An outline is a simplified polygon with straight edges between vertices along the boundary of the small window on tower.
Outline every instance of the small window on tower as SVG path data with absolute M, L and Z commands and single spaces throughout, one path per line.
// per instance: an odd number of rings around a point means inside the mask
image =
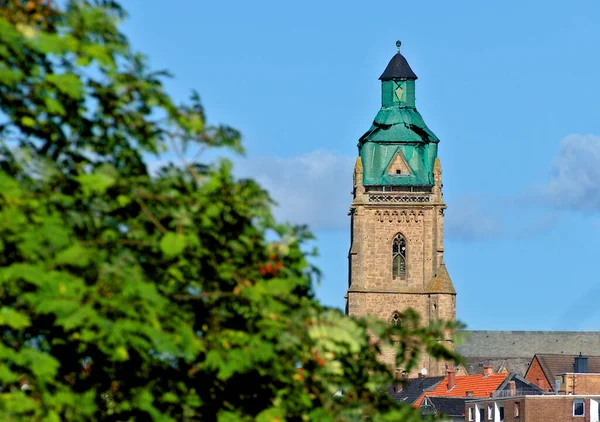
M 391 321 L 392 325 L 399 327 L 401 326 L 401 322 L 400 313 L 398 312 L 394 312 L 392 315 Z
M 392 255 L 392 267 L 393 277 L 398 277 L 404 279 L 406 276 L 406 241 L 402 235 L 398 234 L 393 240 Z
M 402 174 L 402 171 L 400 169 L 396 169 L 396 174 L 398 175 Z

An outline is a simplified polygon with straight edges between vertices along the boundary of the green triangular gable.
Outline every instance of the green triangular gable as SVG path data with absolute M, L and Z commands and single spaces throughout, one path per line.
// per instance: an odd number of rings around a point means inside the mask
M 360 153 L 363 165 L 363 185 L 433 185 L 433 166 L 436 154 L 432 149 L 437 150 L 437 146 L 433 144 L 412 145 L 406 144 L 388 144 L 372 142 L 366 142 L 362 147 Z M 402 154 L 411 170 L 410 175 L 402 175 L 388 174 L 387 169 L 398 151 Z

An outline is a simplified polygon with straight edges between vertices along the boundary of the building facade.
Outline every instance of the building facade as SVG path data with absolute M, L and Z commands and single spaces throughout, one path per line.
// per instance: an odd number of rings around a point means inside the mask
M 585 422 L 600 422 L 600 395 L 539 395 L 531 396 L 525 395 L 506 398 L 495 398 L 467 401 L 465 405 L 465 422 L 566 422 L 570 421 Z
M 415 82 L 417 77 L 401 54 L 398 42 L 398 52 L 391 60 L 381 77 L 382 105 L 370 129 L 359 139 L 358 148 L 359 152 L 354 171 L 353 201 L 350 209 L 351 221 L 351 245 L 349 255 L 349 283 L 346 308 L 348 314 L 358 316 L 373 315 L 396 324 L 401 324 L 402 313 L 409 307 L 421 314 L 423 324 L 427 324 L 436 319 L 456 320 L 456 293 L 444 263 L 443 224 L 445 205 L 442 195 L 442 173 L 440 161 L 437 155 L 439 139 L 428 128 L 415 106 Z M 429 375 L 445 375 L 445 364 L 424 356 L 420 366 L 428 370 Z M 392 350 L 383 351 L 382 359 L 392 365 L 395 358 Z M 450 337 L 447 344 L 452 347 Z
M 533 358 L 525 375 L 527 380 L 538 385 L 546 391 L 558 393 L 565 390 L 567 394 L 589 394 L 578 389 L 577 377 L 589 378 L 588 374 L 595 374 L 597 379 L 600 375 L 600 356 L 565 355 L 555 354 L 542 354 L 538 353 Z M 600 377 L 594 387 L 594 392 L 600 392 Z M 575 387 L 575 391 L 569 389 L 569 385 L 565 384 L 564 379 L 568 380 Z M 567 375 L 560 378 L 561 383 L 557 383 L 557 375 Z

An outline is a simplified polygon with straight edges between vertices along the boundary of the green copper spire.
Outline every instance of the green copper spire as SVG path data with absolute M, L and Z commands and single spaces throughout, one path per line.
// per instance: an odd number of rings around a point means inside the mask
M 400 42 L 397 41 L 398 52 L 391 60 L 380 78 L 382 82 L 382 106 L 369 130 L 360 138 L 358 147 L 364 169 L 363 185 L 433 185 L 433 168 L 437 152 L 438 139 L 428 128 L 415 106 L 415 81 L 417 77 L 406 60 L 400 53 Z M 391 169 L 392 163 L 403 162 L 402 169 Z

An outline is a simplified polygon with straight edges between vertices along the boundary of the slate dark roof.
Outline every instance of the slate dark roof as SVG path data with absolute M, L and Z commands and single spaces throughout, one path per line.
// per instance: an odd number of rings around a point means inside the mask
M 503 383 L 499 386 L 495 393 L 496 395 L 503 396 L 507 396 L 510 390 L 509 381 L 515 381 L 516 395 L 541 395 L 545 393 L 543 389 L 532 383 L 528 381 L 523 377 L 517 374 L 511 373 L 506 378 Z
M 449 416 L 464 416 L 465 410 L 465 401 L 473 398 L 445 397 L 426 396 L 420 407 L 426 407 L 430 404 L 433 406 L 435 415 L 442 413 Z
M 579 355 L 567 355 L 545 354 L 536 354 L 534 358 L 536 357 L 550 385 L 553 386 L 554 384 L 555 375 L 568 372 L 574 372 L 574 358 Z M 588 356 L 588 373 L 600 373 L 600 356 Z
M 600 332 L 537 331 L 464 331 L 466 338 L 464 344 L 457 346 L 457 352 L 465 357 L 524 358 L 531 359 L 537 353 L 549 354 L 578 355 L 581 351 L 582 355 L 595 356 L 600 353 Z
M 412 404 L 426 391 L 429 391 L 435 388 L 445 377 L 441 376 L 436 377 L 432 377 L 408 379 L 406 384 L 400 391 L 394 392 L 393 388 L 388 390 L 393 398 L 397 401 Z
M 464 357 L 465 362 L 464 367 L 469 375 L 482 374 L 483 372 L 484 366 L 491 366 L 494 372 L 512 372 L 524 376 L 528 369 L 531 361 L 531 357 L 527 358 L 521 357 L 507 357 L 473 356 L 468 357 Z
M 418 78 L 409 65 L 406 59 L 398 52 L 390 61 L 383 73 L 379 79 L 383 81 L 386 81 L 394 79 L 405 79 L 414 80 L 418 79 Z

